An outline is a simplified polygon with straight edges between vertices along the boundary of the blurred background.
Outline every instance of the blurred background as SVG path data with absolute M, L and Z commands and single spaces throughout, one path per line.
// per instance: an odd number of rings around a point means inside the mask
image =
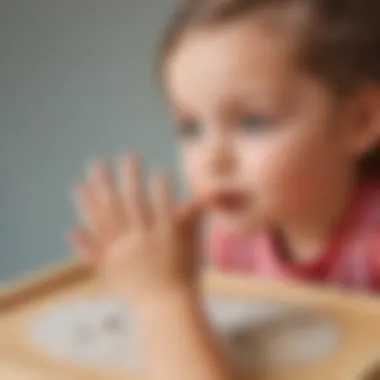
M 176 171 L 176 158 L 170 130 L 170 124 L 163 100 L 154 78 L 154 62 L 157 44 L 163 28 L 174 4 L 173 0 L 9 0 L 0 0 L 0 283 L 5 283 L 29 271 L 66 259 L 70 255 L 64 235 L 75 220 L 69 191 L 77 181 L 83 177 L 85 167 L 91 158 L 98 157 L 109 159 L 131 149 L 140 153 L 150 164 Z

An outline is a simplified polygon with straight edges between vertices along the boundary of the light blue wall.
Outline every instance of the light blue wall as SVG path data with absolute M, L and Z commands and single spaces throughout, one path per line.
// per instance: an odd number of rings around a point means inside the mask
M 154 83 L 152 69 L 157 39 L 171 8 L 172 0 L 0 0 L 0 283 L 30 270 L 64 258 L 68 255 L 64 236 L 66 228 L 74 221 L 69 196 L 69 188 L 82 176 L 84 164 L 93 156 L 111 157 L 131 148 L 141 153 L 149 162 L 175 169 L 176 161 L 165 109 Z

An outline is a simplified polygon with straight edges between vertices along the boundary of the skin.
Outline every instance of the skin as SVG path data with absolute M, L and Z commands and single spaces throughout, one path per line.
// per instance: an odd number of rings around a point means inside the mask
M 360 151 L 353 141 L 359 137 L 351 120 L 352 107 L 340 104 L 326 85 L 303 72 L 292 58 L 292 45 L 285 32 L 270 33 L 260 22 L 254 23 L 251 19 L 213 28 L 195 31 L 189 34 L 168 61 L 166 73 L 167 92 L 180 142 L 180 152 L 186 181 L 194 194 L 215 193 L 236 188 L 251 199 L 241 213 L 228 214 L 212 209 L 215 222 L 230 230 L 239 231 L 250 229 L 275 228 L 283 234 L 296 261 L 314 260 L 317 252 L 323 249 L 349 201 L 356 184 L 356 160 L 367 147 Z
M 134 313 L 140 335 L 142 348 L 146 364 L 146 378 L 154 380 L 191 380 L 195 378 L 201 380 L 229 380 L 235 378 L 221 348 L 218 344 L 205 317 L 198 288 L 198 263 L 197 230 L 198 220 L 202 213 L 202 206 L 197 202 L 189 202 L 178 207 L 172 194 L 170 182 L 165 174 L 153 175 L 150 188 L 152 196 L 148 199 L 143 185 L 141 164 L 134 158 L 127 157 L 119 164 L 123 186 L 120 190 L 114 183 L 111 171 L 101 163 L 94 164 L 89 171 L 88 179 L 77 188 L 75 195 L 81 217 L 87 228 L 78 228 L 71 233 L 70 240 L 78 255 L 87 261 L 106 282 L 110 289 L 124 298 Z
M 220 223 L 235 231 L 266 228 L 275 225 L 288 238 L 295 260 L 308 260 L 314 257 L 310 253 L 324 244 L 347 203 L 356 184 L 355 161 L 379 140 L 379 90 L 366 91 L 353 103 L 339 106 L 326 87 L 303 73 L 292 60 L 291 48 L 283 34 L 267 33 L 260 23 L 252 21 L 243 20 L 217 28 L 191 31 L 184 37 L 176 51 L 168 58 L 165 72 L 166 88 L 180 138 L 180 149 L 186 178 L 195 200 L 178 208 L 167 175 L 154 175 L 147 193 L 143 183 L 142 167 L 135 158 L 126 158 L 118 165 L 122 184 L 117 187 L 110 169 L 101 163 L 95 163 L 90 169 L 88 177 L 76 190 L 75 195 L 82 225 L 70 234 L 73 247 L 107 282 L 111 289 L 121 294 L 134 312 L 139 326 L 148 378 L 154 380 L 231 380 L 235 377 L 203 314 L 198 290 L 199 256 L 197 228 L 199 218 L 207 211 Z M 208 209 L 198 200 L 231 187 L 245 193 L 249 199 L 244 211 L 228 215 L 214 208 Z M 365 109 L 367 123 L 357 123 L 356 111 L 362 115 Z

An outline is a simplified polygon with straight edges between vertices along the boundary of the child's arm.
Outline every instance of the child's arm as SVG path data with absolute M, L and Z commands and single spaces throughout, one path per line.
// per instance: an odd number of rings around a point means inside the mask
M 152 303 L 142 306 L 137 313 L 141 331 L 142 344 L 147 363 L 148 379 L 161 380 L 229 380 L 234 378 L 232 374 L 228 363 L 220 347 L 217 343 L 206 320 L 197 297 L 187 292 L 174 292 Z
M 87 231 L 79 228 L 73 235 L 74 248 L 87 258 L 107 281 L 110 286 L 128 301 L 136 317 L 141 337 L 146 369 L 151 380 L 229 380 L 233 378 L 226 359 L 216 341 L 202 311 L 197 291 L 198 267 L 197 221 L 200 211 L 198 207 L 186 207 L 179 217 L 171 195 L 168 182 L 164 177 L 159 177 L 154 180 L 152 187 L 152 197 L 147 199 L 141 176 L 141 170 L 135 160 L 128 160 L 122 166 L 124 190 L 116 189 L 106 168 L 102 165 L 96 166 L 90 175 L 90 179 L 81 187 L 78 196 L 80 213 L 86 222 Z

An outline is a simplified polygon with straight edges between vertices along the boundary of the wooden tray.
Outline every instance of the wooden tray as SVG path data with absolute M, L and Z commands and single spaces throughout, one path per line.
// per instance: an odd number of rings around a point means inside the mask
M 279 301 L 325 314 L 338 323 L 342 332 L 342 338 L 339 347 L 331 356 L 324 360 L 284 371 L 270 372 L 248 376 L 249 379 L 270 380 L 360 380 L 380 359 L 380 303 L 378 298 L 344 291 L 280 283 L 246 277 L 228 276 L 215 272 L 207 272 L 204 277 L 205 294 L 249 300 L 264 300 Z M 51 269 L 12 285 L 0 291 L 0 379 L 11 380 L 95 380 L 99 379 L 116 380 L 129 380 L 137 378 L 136 374 L 124 374 L 90 370 L 60 362 L 45 355 L 28 344 L 25 338 L 27 327 L 36 313 L 58 301 L 94 297 L 103 294 L 101 283 L 79 264 L 75 263 Z

